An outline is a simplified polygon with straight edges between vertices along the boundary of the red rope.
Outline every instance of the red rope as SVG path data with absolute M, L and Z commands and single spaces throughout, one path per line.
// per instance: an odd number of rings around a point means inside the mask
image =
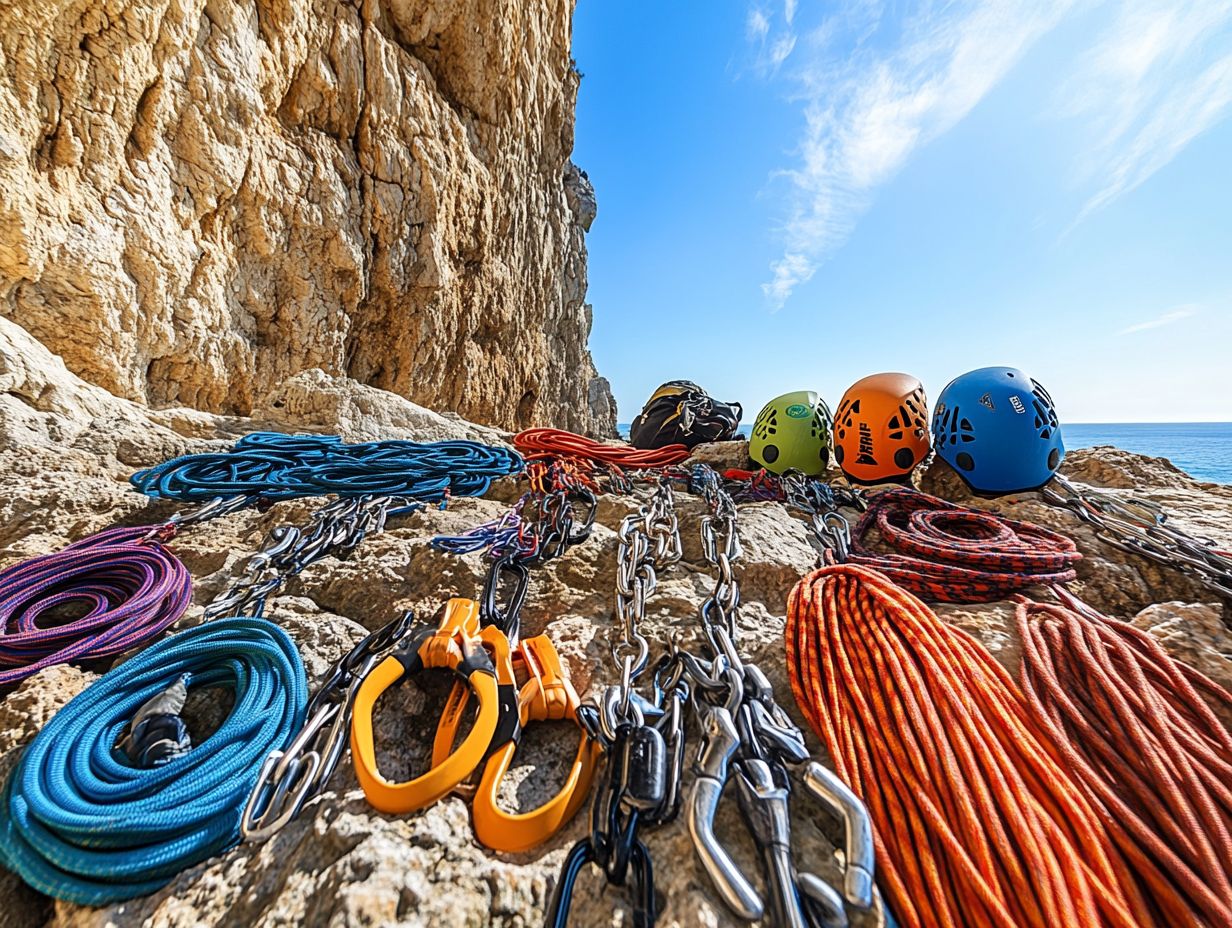
M 912 593 L 932 601 L 973 603 L 996 601 L 1034 585 L 1053 585 L 1075 579 L 1074 565 L 1081 557 L 1071 539 L 1036 525 L 965 508 L 908 488 L 896 488 L 876 494 L 853 532 L 853 552 L 846 562 L 876 569 Z M 868 546 L 868 537 L 874 526 L 894 554 L 880 554 Z
M 690 456 L 687 446 L 676 444 L 649 450 L 638 449 L 626 444 L 613 445 L 601 442 L 563 430 L 544 428 L 523 430 L 514 437 L 514 447 L 530 461 L 548 458 L 572 458 L 594 463 L 613 465 L 619 468 L 638 469 L 664 467 L 679 463 Z
M 1153 637 L 1129 625 L 1098 614 L 1064 590 L 1057 590 L 1065 606 L 1020 601 L 1017 614 L 1023 645 L 1021 680 L 1030 706 L 1060 744 L 1065 760 L 1105 821 L 1162 917 L 1162 923 L 1173 926 L 1232 925 L 1232 736 L 1211 709 L 1211 704 L 1232 712 L 1232 694 L 1193 669 L 1173 660 Z

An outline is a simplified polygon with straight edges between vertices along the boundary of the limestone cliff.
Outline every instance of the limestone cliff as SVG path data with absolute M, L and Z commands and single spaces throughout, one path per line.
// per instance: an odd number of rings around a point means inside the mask
M 15 0 L 0 12 L 0 314 L 23 326 L 86 380 L 137 402 L 246 415 L 269 386 L 313 367 L 484 422 L 509 428 L 549 423 L 584 431 L 610 432 L 615 421 L 609 394 L 590 360 L 584 233 L 594 216 L 593 190 L 570 161 L 578 75 L 570 61 L 572 0 L 255 0 L 246 4 L 210 0 Z

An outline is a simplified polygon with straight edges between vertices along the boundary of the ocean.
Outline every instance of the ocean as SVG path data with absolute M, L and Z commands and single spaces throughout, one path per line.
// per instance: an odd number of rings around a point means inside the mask
M 1232 485 L 1232 423 L 1112 423 L 1108 424 L 1076 423 L 1062 424 L 1066 448 L 1073 449 L 1102 445 L 1112 445 L 1126 450 L 1157 457 L 1165 457 L 1197 479 Z M 627 436 L 629 427 L 627 423 L 618 426 L 621 434 Z M 739 430 L 747 437 L 751 426 L 745 425 Z

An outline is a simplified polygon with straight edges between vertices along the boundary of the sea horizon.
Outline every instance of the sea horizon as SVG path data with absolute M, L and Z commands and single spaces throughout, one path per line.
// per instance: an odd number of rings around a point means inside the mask
M 1099 446 L 1111 446 L 1148 456 L 1165 458 L 1196 479 L 1223 484 L 1232 484 L 1232 421 L 1198 422 L 1080 422 L 1064 423 L 1062 427 L 1066 448 L 1070 450 Z M 617 427 L 622 437 L 627 437 L 631 423 L 618 423 Z M 740 426 L 739 433 L 747 438 L 752 425 Z

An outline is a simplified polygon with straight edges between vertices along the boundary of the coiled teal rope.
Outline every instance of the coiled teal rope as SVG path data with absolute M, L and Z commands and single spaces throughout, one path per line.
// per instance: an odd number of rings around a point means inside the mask
M 130 482 L 145 495 L 194 503 L 237 496 L 279 500 L 333 493 L 342 496 L 400 496 L 431 503 L 447 496 L 482 495 L 495 478 L 517 473 L 524 467 L 520 455 L 508 449 L 469 441 L 422 443 L 396 440 L 345 445 L 337 436 L 291 435 L 263 432 L 244 436 L 230 452 L 189 455 L 169 460 L 131 475 Z
M 96 905 L 144 895 L 160 888 L 179 872 L 238 843 L 240 817 L 266 754 L 285 747 L 304 722 L 307 687 L 302 661 L 287 634 L 266 620 L 230 617 L 183 631 L 159 642 L 103 676 L 57 713 L 24 752 L 0 799 L 0 862 L 44 894 L 81 904 Z M 161 766 L 141 770 L 131 765 L 116 745 L 138 708 L 187 672 L 193 689 L 215 687 L 233 690 L 235 704 L 222 726 L 185 754 Z

